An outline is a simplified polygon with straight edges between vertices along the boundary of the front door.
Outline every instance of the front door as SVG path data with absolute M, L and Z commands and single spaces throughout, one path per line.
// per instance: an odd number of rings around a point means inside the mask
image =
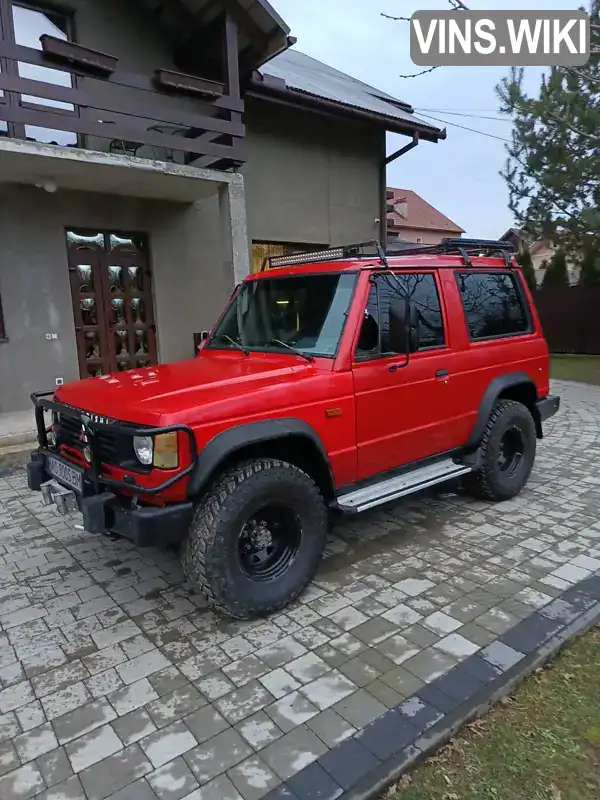
M 450 376 L 449 351 L 436 274 L 432 272 L 402 272 L 397 273 L 402 289 L 392 276 L 383 274 L 373 278 L 371 289 L 353 366 L 356 402 L 356 420 L 359 480 L 447 451 L 461 443 L 451 423 L 452 412 L 449 408 Z M 420 339 L 418 352 L 412 353 L 408 365 L 404 354 L 390 353 L 388 342 L 390 302 L 400 291 L 409 297 L 420 313 Z
M 150 265 L 147 238 L 143 235 L 101 231 L 67 230 L 67 249 L 80 375 L 84 378 L 157 364 L 156 331 L 154 320 Z

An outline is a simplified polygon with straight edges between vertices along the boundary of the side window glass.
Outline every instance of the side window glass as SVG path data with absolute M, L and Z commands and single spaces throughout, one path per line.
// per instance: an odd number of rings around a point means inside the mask
M 531 330 L 529 317 L 513 275 L 499 272 L 491 273 L 473 272 L 471 273 L 457 273 L 456 276 L 465 314 L 468 329 L 471 340 L 475 340 L 523 334 Z
M 434 274 L 414 273 L 401 275 L 406 291 L 411 302 L 417 309 L 419 317 L 419 350 L 445 346 L 445 336 L 441 306 Z
M 380 333 L 379 318 L 379 307 L 377 285 L 372 282 L 361 328 L 361 330 L 356 350 L 356 358 L 363 359 L 378 355 L 379 351 L 379 337 Z

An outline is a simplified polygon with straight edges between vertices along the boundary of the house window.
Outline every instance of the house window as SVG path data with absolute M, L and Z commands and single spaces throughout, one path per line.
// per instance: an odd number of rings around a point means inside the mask
M 43 9 L 33 4 L 22 2 L 11 2 L 9 23 L 12 27 L 15 44 L 41 51 L 40 36 L 47 35 L 66 41 L 72 40 L 72 19 L 68 14 L 53 10 Z M 70 88 L 73 84 L 72 74 L 40 65 L 17 62 L 18 75 L 23 78 Z M 64 145 L 76 145 L 77 135 L 69 131 L 53 130 L 25 124 L 25 136 L 36 141 Z M 43 107 L 49 111 L 61 114 L 72 114 L 76 111 L 72 104 L 56 100 L 23 94 L 20 98 L 21 105 L 28 107 Z
M 421 244 L 422 242 L 422 238 L 417 237 L 419 238 L 416 239 L 416 243 Z

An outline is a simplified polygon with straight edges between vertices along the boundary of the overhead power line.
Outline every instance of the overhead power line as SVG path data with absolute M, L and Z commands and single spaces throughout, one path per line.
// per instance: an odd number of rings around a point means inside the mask
M 488 132 L 475 129 L 450 121 L 424 113 L 420 112 L 418 116 L 429 119 L 474 133 L 508 143 L 511 143 L 511 140 Z

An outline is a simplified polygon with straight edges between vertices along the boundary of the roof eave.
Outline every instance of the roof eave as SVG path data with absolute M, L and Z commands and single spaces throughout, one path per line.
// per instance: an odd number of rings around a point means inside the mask
M 447 138 L 446 129 L 439 129 L 423 124 L 405 121 L 317 96 L 301 90 L 288 87 L 277 87 L 265 85 L 263 81 L 253 77 L 249 94 L 283 102 L 300 107 L 306 107 L 341 116 L 351 117 L 355 119 L 377 124 L 385 128 L 387 132 L 400 134 L 413 137 L 415 133 L 419 133 L 419 139 L 436 143 Z

